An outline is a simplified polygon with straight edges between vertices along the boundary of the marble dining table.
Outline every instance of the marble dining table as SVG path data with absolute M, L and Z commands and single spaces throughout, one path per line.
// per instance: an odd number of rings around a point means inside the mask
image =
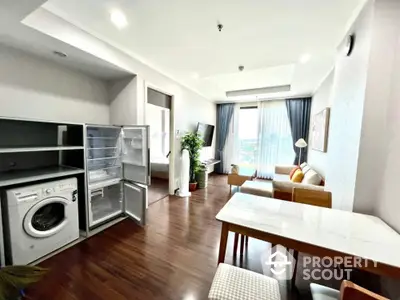
M 400 278 L 400 235 L 382 220 L 374 216 L 335 209 L 325 208 L 292 202 L 240 193 L 236 193 L 217 214 L 216 219 L 222 223 L 218 263 L 224 262 L 228 235 L 229 231 L 238 233 L 269 242 L 282 245 L 288 248 L 319 257 L 356 257 L 361 258 L 367 262 L 362 269 L 381 275 Z

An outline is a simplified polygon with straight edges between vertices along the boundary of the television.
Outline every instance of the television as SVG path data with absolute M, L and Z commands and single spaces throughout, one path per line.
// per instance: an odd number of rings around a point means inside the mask
M 204 142 L 204 147 L 208 147 L 212 145 L 212 143 L 214 132 L 214 128 L 215 126 L 202 123 L 198 123 L 197 130 L 197 132 L 203 140 Z

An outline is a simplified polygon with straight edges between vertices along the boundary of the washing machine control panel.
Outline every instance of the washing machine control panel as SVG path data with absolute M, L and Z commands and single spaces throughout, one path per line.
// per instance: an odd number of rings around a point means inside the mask
M 58 192 L 62 192 L 72 190 L 76 190 L 77 188 L 77 186 L 71 183 L 65 183 L 57 185 L 54 189 Z
M 34 202 L 41 198 L 42 196 L 42 190 L 40 189 L 33 189 L 31 190 L 26 190 L 14 193 L 16 198 L 17 198 L 18 202 Z
M 46 198 L 52 195 L 57 194 L 64 193 L 68 191 L 74 192 L 77 188 L 75 184 L 69 183 L 61 183 L 63 184 L 58 184 L 54 186 L 49 186 L 41 188 L 35 187 L 37 188 L 19 190 L 14 192 L 15 197 L 16 197 L 18 202 L 34 202 L 41 199 Z

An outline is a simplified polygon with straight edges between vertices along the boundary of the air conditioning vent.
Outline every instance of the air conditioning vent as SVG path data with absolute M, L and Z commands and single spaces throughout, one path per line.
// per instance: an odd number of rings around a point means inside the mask
M 231 98 L 233 97 L 248 96 L 263 95 L 267 94 L 283 92 L 287 92 L 291 90 L 291 85 L 282 85 L 280 86 L 276 86 L 260 88 L 242 90 L 228 91 L 226 92 L 226 96 Z

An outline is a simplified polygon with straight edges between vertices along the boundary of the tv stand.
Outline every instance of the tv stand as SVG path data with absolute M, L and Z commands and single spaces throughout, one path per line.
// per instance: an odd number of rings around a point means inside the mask
M 214 171 L 209 168 L 221 162 L 220 160 L 213 159 L 209 159 L 207 160 L 202 162 L 202 165 L 206 167 L 206 171 L 200 177 L 199 184 L 199 188 L 206 188 L 208 184 L 208 174 Z

